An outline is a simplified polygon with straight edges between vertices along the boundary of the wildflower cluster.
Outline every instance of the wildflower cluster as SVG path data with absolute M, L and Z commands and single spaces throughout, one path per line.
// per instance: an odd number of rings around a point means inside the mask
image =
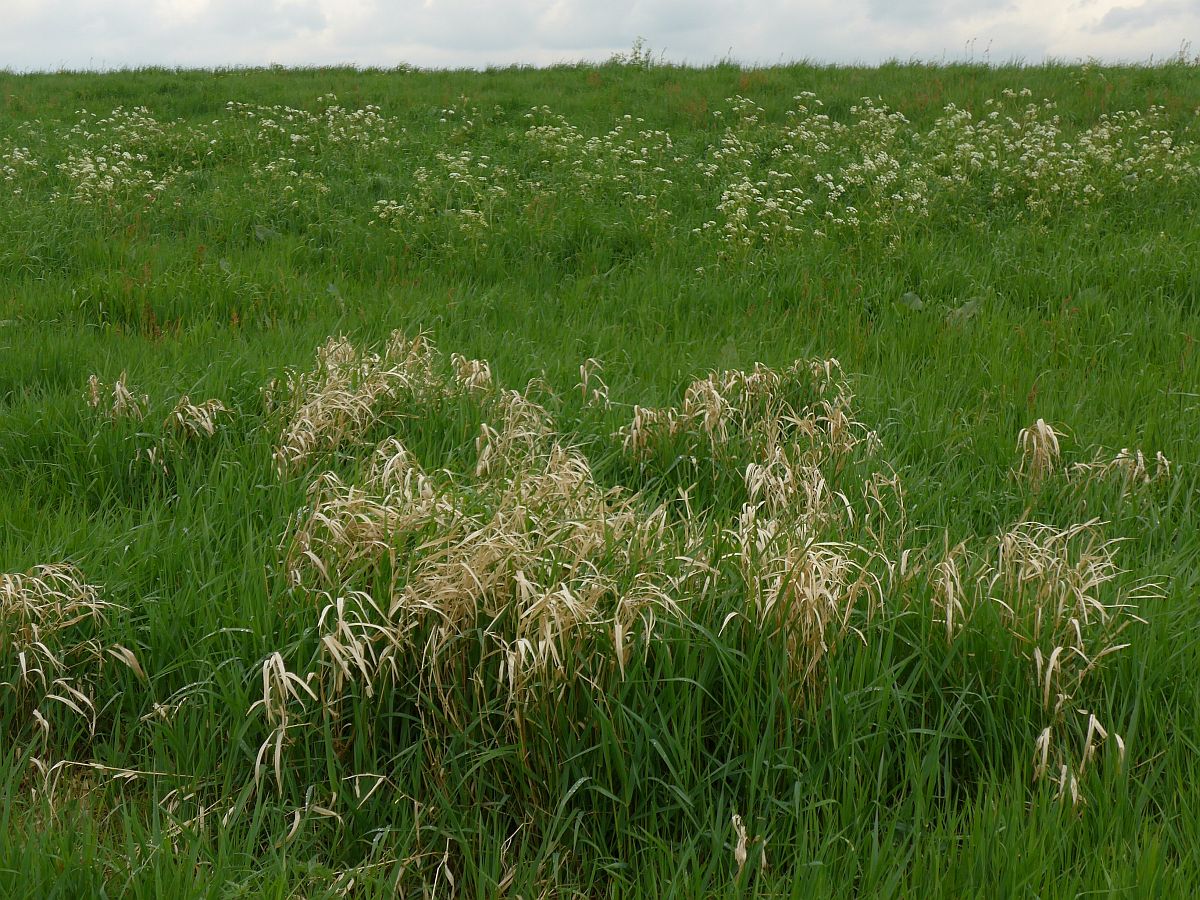
M 1108 114 L 1084 131 L 1068 134 L 1049 102 L 1016 108 L 1019 94 L 1010 91 L 990 101 L 980 119 L 950 103 L 930 126 L 918 129 L 905 115 L 870 97 L 850 107 L 846 121 L 834 120 L 811 91 L 798 94 L 783 123 L 771 122 L 762 108 L 745 96 L 728 97 L 727 107 L 712 114 L 725 127 L 713 145 L 682 152 L 668 132 L 647 127 L 643 119 L 626 114 L 606 133 L 591 137 L 545 105 L 527 112 L 525 132 L 509 134 L 508 142 L 527 148 L 524 169 L 492 172 L 485 190 L 473 183 L 470 154 L 449 156 L 438 150 L 438 166 L 416 169 L 417 189 L 404 200 L 379 200 L 375 216 L 404 231 L 441 213 L 470 220 L 462 229 L 476 238 L 481 229 L 506 231 L 534 211 L 559 217 L 572 198 L 582 198 L 651 237 L 703 217 L 687 230 L 694 236 L 711 238 L 720 257 L 811 243 L 846 231 L 891 247 L 914 229 L 978 221 L 980 214 L 1041 220 L 1069 209 L 1110 203 L 1158 185 L 1175 186 L 1198 179 L 1196 144 L 1168 134 L 1162 107 Z M 697 175 L 712 193 L 675 191 L 675 184 L 694 184 Z M 696 208 L 696 200 L 708 196 L 712 205 Z
M 523 136 L 537 156 L 546 187 L 566 183 L 571 191 L 588 200 L 617 202 L 624 215 L 639 228 L 652 229 L 670 218 L 671 212 L 663 203 L 664 196 L 670 194 L 675 184 L 674 177 L 685 160 L 675 148 L 671 135 L 664 130 L 648 128 L 644 118 L 626 114 L 608 131 L 601 135 L 587 138 L 564 118 L 542 105 L 525 114 L 525 120 L 530 123 Z
M 433 223 L 449 223 L 454 230 L 472 240 L 480 250 L 487 245 L 480 242 L 510 197 L 511 173 L 507 167 L 495 164 L 489 155 L 476 155 L 466 149 L 453 152 L 438 151 L 431 167 L 420 166 L 413 173 L 414 182 L 412 190 L 403 201 L 380 200 L 375 205 L 376 220 L 397 229 L 408 229 Z
M 1179 142 L 1166 127 L 1165 108 L 1153 105 L 1143 111 L 1128 110 L 1102 115 L 1094 125 L 1069 137 L 1052 101 L 1028 102 L 1017 109 L 1017 101 L 1030 95 L 1006 90 L 1000 99 L 989 99 L 978 117 L 951 104 L 924 137 L 931 176 L 946 194 L 957 190 L 1015 215 L 1040 220 L 1071 209 L 1094 206 L 1125 196 L 1135 196 L 1157 185 L 1174 186 L 1197 178 L 1199 160 L 1193 142 Z
M 334 148 L 340 153 L 355 153 L 389 148 L 393 141 L 393 126 L 378 106 L 370 105 L 352 109 L 342 106 L 335 94 L 324 94 L 314 101 L 319 110 L 315 112 L 279 104 L 268 106 L 229 101 L 225 108 L 229 115 L 246 126 L 250 138 L 257 147 L 268 147 L 280 152 L 297 150 L 319 155 Z
M 500 244 L 522 253 L 538 242 L 568 241 L 581 224 L 614 240 L 661 241 L 685 237 L 714 259 L 747 259 L 848 234 L 886 251 L 937 226 L 979 225 L 995 216 L 1044 223 L 1067 211 L 1108 209 L 1157 190 L 1179 196 L 1200 179 L 1196 140 L 1170 123 L 1164 107 L 1108 112 L 1084 129 L 1064 124 L 1051 101 L 1033 102 L 1028 91 L 1006 90 L 976 113 L 950 102 L 929 125 L 919 126 L 878 99 L 864 98 L 836 118 L 813 92 L 800 92 L 779 122 L 747 96 L 735 95 L 711 115 L 720 130 L 711 141 L 680 146 L 672 134 L 631 113 L 623 115 L 605 132 L 590 135 L 543 104 L 527 112 L 516 129 L 505 125 L 504 110 L 482 111 L 465 97 L 433 114 L 419 136 L 377 106 L 344 107 L 333 94 L 318 97 L 312 109 L 228 101 L 224 115 L 203 126 L 157 120 L 146 108 L 118 108 L 104 118 L 83 110 L 77 123 L 61 133 L 35 130 L 0 155 L 0 176 L 19 195 L 57 173 L 52 197 L 118 211 L 153 204 L 174 185 L 178 206 L 203 169 L 242 161 L 261 211 L 285 214 L 300 228 L 319 226 L 335 203 L 360 202 L 330 197 L 334 178 L 374 184 L 367 206 L 340 210 L 363 224 L 385 226 L 410 248 L 437 252 L 482 251 Z
M 14 146 L 0 153 L 0 174 L 6 185 L 14 185 L 12 193 L 18 196 L 24 192 L 19 182 L 30 173 L 42 173 L 39 163 L 28 147 Z
M 79 121 L 68 132 L 69 148 L 63 161 L 56 164 L 55 168 L 65 180 L 65 196 L 74 201 L 89 205 L 104 205 L 118 210 L 135 203 L 142 205 L 153 204 L 183 172 L 182 164 L 171 164 L 177 157 L 184 131 L 175 125 L 162 123 L 145 107 L 129 109 L 118 107 L 105 117 L 81 109 Z
M 330 192 L 331 175 L 341 177 L 365 164 L 381 160 L 393 151 L 394 143 L 403 132 L 376 107 L 369 104 L 359 108 L 344 108 L 331 93 L 316 98 L 316 112 L 279 104 L 268 106 L 228 101 L 226 111 L 233 121 L 218 121 L 207 154 L 210 158 L 225 155 L 250 158 L 249 171 L 253 178 L 252 188 L 273 206 L 304 210 L 304 215 L 321 216 L 321 199 Z

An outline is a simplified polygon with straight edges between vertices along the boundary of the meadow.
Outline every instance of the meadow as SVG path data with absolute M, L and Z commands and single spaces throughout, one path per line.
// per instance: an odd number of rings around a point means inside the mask
M 671 67 L 637 50 L 604 64 L 473 72 L 329 69 L 0 74 L 0 894 L 7 897 L 1188 896 L 1200 878 L 1200 224 L 1200 69 L 1183 59 L 1152 66 Z

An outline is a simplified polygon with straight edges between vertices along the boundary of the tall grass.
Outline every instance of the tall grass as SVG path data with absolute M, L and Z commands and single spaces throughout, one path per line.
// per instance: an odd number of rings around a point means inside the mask
M 0 778 L 0 893 L 15 896 L 550 896 L 1186 894 L 1197 879 L 1197 462 L 1200 380 L 1194 200 L 1200 186 L 1200 99 L 1193 67 L 669 67 L 638 56 L 600 66 L 472 72 L 312 70 L 0 75 Z

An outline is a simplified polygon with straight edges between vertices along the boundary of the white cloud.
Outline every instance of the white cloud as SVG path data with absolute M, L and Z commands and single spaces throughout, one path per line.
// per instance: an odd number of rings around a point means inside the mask
M 746 64 L 799 60 L 876 63 L 887 59 L 1041 61 L 1047 57 L 1143 60 L 1176 54 L 1186 38 L 1200 39 L 1200 2 L 1193 0 L 741 0 L 295 0 L 3 0 L 4 27 L 0 31 L 0 66 L 17 70 L 162 65 L 194 66 L 351 63 L 361 65 L 475 66 L 599 59 L 628 48 L 639 34 L 668 60 L 704 64 L 729 56 Z
M 1184 0 L 1148 0 L 1139 5 L 1133 6 L 1115 6 L 1104 15 L 1098 24 L 1097 30 L 1130 32 L 1150 28 L 1159 27 L 1186 17 L 1190 11 L 1195 19 L 1195 3 L 1184 2 Z

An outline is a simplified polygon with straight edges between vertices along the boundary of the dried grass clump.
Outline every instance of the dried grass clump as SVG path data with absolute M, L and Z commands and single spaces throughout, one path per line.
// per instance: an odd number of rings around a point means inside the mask
M 836 359 L 797 361 L 784 369 L 773 369 L 756 363 L 752 370 L 726 370 L 692 382 L 685 391 L 682 406 L 657 409 L 635 406 L 633 420 L 617 432 L 627 453 L 640 457 L 681 436 L 696 450 L 707 444 L 715 460 L 724 456 L 723 450 L 732 443 L 747 444 L 759 452 L 803 437 L 812 448 L 821 448 L 841 456 L 863 444 L 872 449 L 877 445 L 877 436 L 850 416 L 853 395 Z
M 948 642 L 966 626 L 966 608 L 968 603 L 960 564 L 965 556 L 966 546 L 965 541 L 948 550 L 934 569 L 934 604 L 942 613 Z
M 859 511 L 845 492 L 832 487 L 829 480 L 850 453 L 861 446 L 872 452 L 877 443 L 873 433 L 852 418 L 851 395 L 835 360 L 797 363 L 781 374 L 757 365 L 751 373 L 730 373 L 693 384 L 683 406 L 687 416 L 690 398 L 724 395 L 737 397 L 735 427 L 757 458 L 745 466 L 743 477 L 748 500 L 731 532 L 747 594 L 747 604 L 757 625 L 779 635 L 786 644 L 797 690 L 806 689 L 832 645 L 850 630 L 856 617 L 866 623 L 882 604 L 884 580 L 890 576 L 886 523 L 903 521 L 903 504 L 898 482 L 879 473 L 863 484 Z M 800 405 L 795 387 L 799 379 L 810 392 L 808 405 Z M 860 524 L 870 546 L 845 539 Z M 722 408 L 710 399 L 710 411 Z M 693 402 L 692 416 L 700 411 Z
M 362 352 L 344 337 L 330 338 L 317 353 L 315 369 L 307 373 L 288 372 L 282 385 L 275 383 L 266 390 L 267 406 L 282 408 L 286 419 L 275 454 L 281 472 L 295 471 L 317 454 L 360 439 L 382 414 L 402 401 L 419 401 L 435 394 L 444 395 L 462 390 L 478 390 L 490 382 L 490 369 L 472 367 L 472 361 L 462 360 L 458 381 L 445 378 L 438 370 L 441 359 L 430 343 L 422 336 L 410 339 L 395 331 L 380 354 Z
M 45 711 L 45 702 L 54 702 L 69 709 L 86 721 L 90 732 L 95 726 L 95 704 L 90 692 L 90 680 L 107 655 L 116 658 L 142 676 L 142 670 L 133 652 L 120 645 L 105 646 L 86 632 L 102 622 L 110 605 L 100 598 L 98 588 L 87 583 L 79 571 L 67 563 L 40 565 L 26 573 L 0 573 L 0 689 L 15 703 L 17 715 L 26 715 L 48 738 L 51 726 Z
M 290 535 L 286 559 L 289 581 L 299 586 L 318 574 L 324 586 L 342 585 L 365 565 L 373 566 L 392 553 L 396 539 L 401 535 L 418 533 L 430 526 L 450 527 L 456 513 L 452 500 L 434 490 L 432 481 L 423 473 L 395 438 L 387 440 L 375 453 L 367 483 L 361 487 L 345 484 L 334 472 L 319 475 L 309 488 L 309 506 L 300 514 Z
M 733 852 L 738 874 L 740 876 L 749 857 L 749 847 L 756 844 L 760 846 L 759 867 L 763 872 L 768 868 L 767 853 L 767 839 L 761 836 L 751 838 L 742 817 L 735 812 L 730 819 L 737 839 Z
M 1142 451 L 1123 448 L 1111 457 L 1101 452 L 1092 461 L 1074 463 L 1065 470 L 1066 477 L 1073 482 L 1115 481 L 1121 483 L 1123 496 L 1170 477 L 1171 462 L 1159 451 L 1150 459 Z M 1020 432 L 1017 450 L 1022 455 L 1018 473 L 1032 488 L 1037 489 L 1043 481 L 1057 470 L 1061 460 L 1060 443 L 1062 433 L 1039 418 L 1036 423 Z
M 469 391 L 486 392 L 492 389 L 492 375 L 489 363 L 483 360 L 470 359 L 456 353 L 451 356 L 455 382 L 465 390 Z
M 1131 450 L 1123 447 L 1116 455 L 1106 459 L 1102 454 L 1090 462 L 1075 463 L 1069 470 L 1069 474 L 1085 481 L 1102 480 L 1115 480 L 1121 482 L 1123 487 L 1122 493 L 1127 494 L 1138 488 L 1169 478 L 1171 467 L 1170 461 L 1160 452 L 1155 453 L 1152 466 L 1141 450 Z
M 126 384 L 127 374 L 123 371 L 111 387 L 106 385 L 94 374 L 89 377 L 88 388 L 85 398 L 91 408 L 103 411 L 112 421 L 127 418 L 139 421 L 145 417 L 148 405 L 148 395 L 134 393 Z
M 609 389 L 601 375 L 603 368 L 602 362 L 594 358 L 588 358 L 579 367 L 580 381 L 576 386 L 580 391 L 585 404 L 591 406 L 598 406 L 606 409 L 610 407 Z
M 1102 539 L 1096 520 L 1064 528 L 1031 522 L 1021 523 L 999 537 L 995 563 L 991 565 L 987 589 L 992 600 L 1001 606 L 1008 629 L 1031 651 L 1038 672 L 1043 708 L 1058 714 L 1074 697 L 1083 679 L 1107 655 L 1129 645 L 1117 643 L 1117 637 L 1137 619 L 1130 611 L 1136 600 L 1155 595 L 1153 591 L 1135 590 L 1131 595 L 1117 590 L 1112 598 L 1105 598 L 1106 589 L 1124 573 L 1115 563 L 1116 541 Z
M 786 642 L 798 686 L 808 686 L 819 665 L 834 643 L 851 629 L 852 619 L 857 613 L 869 618 L 882 604 L 882 582 L 870 567 L 871 555 L 862 546 L 846 542 L 809 542 L 792 540 L 786 532 L 779 532 L 767 539 L 758 554 L 749 556 L 745 571 L 751 602 L 759 624 L 779 633 Z
M 453 355 L 446 367 L 432 345 L 395 336 L 379 356 L 333 340 L 320 352 L 315 372 L 290 376 L 280 461 L 292 466 L 337 446 L 346 469 L 314 476 L 305 506 L 293 520 L 280 547 L 289 584 L 312 602 L 316 651 L 293 670 L 280 653 L 264 660 L 261 711 L 271 731 L 259 753 L 259 776 L 271 769 L 281 783 L 289 734 L 338 721 L 351 698 L 369 702 L 394 691 L 410 692 L 451 725 L 468 722 L 471 708 L 503 702 L 508 714 L 498 728 L 519 730 L 532 707 L 554 703 L 566 686 L 622 676 L 635 645 L 651 651 L 659 620 L 687 617 L 685 598 L 700 596 L 717 580 L 740 579 L 744 593 L 721 627 L 738 618 L 786 652 L 790 686 L 799 701 L 810 693 L 827 656 L 847 634 L 866 642 L 890 589 L 922 572 L 948 642 L 986 621 L 1028 664 L 1043 728 L 1036 746 L 1035 777 L 1054 780 L 1062 797 L 1081 803 L 1081 778 L 1106 745 L 1124 753 L 1123 739 L 1091 713 L 1077 722 L 1073 710 L 1087 702 L 1086 680 L 1120 648 L 1136 602 L 1154 590 L 1121 589 L 1114 542 L 1105 540 L 1096 521 L 1064 528 L 1025 521 L 1005 531 L 985 550 L 960 542 L 930 565 L 915 564 L 899 478 L 879 465 L 862 482 L 861 468 L 878 445 L 874 433 L 855 418 L 849 387 L 834 360 L 715 373 L 690 384 L 679 407 L 634 408 L 633 422 L 618 433 L 627 452 L 643 456 L 676 439 L 712 456 L 714 477 L 740 477 L 746 500 L 733 523 L 713 509 L 695 510 L 685 489 L 678 504 L 652 506 L 644 496 L 598 485 L 587 458 L 562 438 L 548 410 L 525 393 L 496 387 L 488 363 Z M 425 468 L 396 434 L 369 448 L 364 437 L 403 401 L 416 416 L 451 397 L 465 403 L 480 417 L 473 468 L 457 473 Z M 1058 433 L 1041 419 L 1021 435 L 1022 476 L 1037 485 L 1059 464 Z M 581 366 L 581 397 L 595 396 L 598 365 Z
M 1080 780 L 1099 749 L 1110 737 L 1122 759 L 1126 748 L 1121 736 L 1106 729 L 1092 713 L 1084 712 L 1088 724 L 1078 752 L 1073 749 L 1078 729 L 1073 713 L 1085 695 L 1085 683 L 1110 655 L 1129 646 L 1121 637 L 1130 626 L 1141 621 L 1134 612 L 1139 601 L 1158 596 L 1157 585 L 1149 582 L 1122 589 L 1119 583 L 1124 571 L 1115 562 L 1116 541 L 1103 539 L 1097 520 L 1062 528 L 1035 522 L 1023 522 L 997 536 L 992 554 L 974 555 L 961 544 L 949 551 L 935 569 L 934 602 L 944 612 L 948 638 L 968 624 L 973 610 L 988 604 L 999 611 L 1001 624 L 1015 641 L 1015 650 L 1031 662 L 1032 685 L 1046 722 L 1035 747 L 1034 779 L 1050 778 L 1057 786 L 1059 798 L 1082 803 Z
M 212 399 L 194 405 L 187 394 L 181 396 L 163 424 L 165 429 L 185 438 L 192 439 L 215 436 L 218 425 L 218 416 L 231 413 L 219 399 Z
M 551 417 L 545 408 L 518 391 L 504 390 L 498 392 L 489 407 L 497 421 L 495 427 L 483 422 L 476 443 L 477 460 L 475 473 L 477 477 L 506 475 L 510 477 L 520 474 L 529 462 L 558 445 Z
M 372 694 L 378 682 L 397 679 L 396 661 L 419 661 L 423 687 L 445 697 L 441 682 L 459 664 L 463 636 L 482 624 L 512 701 L 520 701 L 542 675 L 554 680 L 573 676 L 599 631 L 610 635 L 616 666 L 625 665 L 630 634 L 660 611 L 674 609 L 667 570 L 671 558 L 662 510 L 646 514 L 635 500 L 599 488 L 584 457 L 554 442 L 545 448 L 531 447 L 525 431 L 516 436 L 491 428 L 490 463 L 473 484 L 470 502 L 448 477 L 437 481 L 424 473 L 394 438 L 382 447 L 364 485 L 349 486 L 329 474 L 314 483 L 313 504 L 298 521 L 288 543 L 288 569 L 293 583 L 310 586 L 325 599 L 319 627 L 329 695 L 339 696 L 349 682 Z M 418 547 L 407 562 L 407 579 L 384 598 L 364 590 L 379 565 L 395 558 L 397 545 L 409 537 Z
M 320 610 L 315 623 L 320 646 L 305 674 L 292 673 L 278 654 L 264 662 L 264 693 L 259 705 L 272 729 L 259 757 L 262 770 L 271 756 L 279 778 L 287 732 L 304 721 L 297 709 L 320 697 L 310 711 L 336 718 L 342 701 L 352 694 L 368 699 L 403 683 L 455 721 L 461 721 L 462 687 L 503 697 L 516 725 L 528 703 L 549 702 L 562 684 L 623 670 L 638 638 L 653 633 L 656 617 L 680 615 L 676 599 L 691 572 L 663 507 L 650 509 L 641 497 L 598 485 L 586 457 L 562 441 L 547 410 L 524 394 L 492 387 L 487 364 L 458 359 L 444 376 L 423 364 L 418 386 L 429 403 L 452 392 L 477 406 L 484 421 L 476 442 L 477 464 L 469 475 L 427 471 L 396 436 L 361 454 L 361 476 L 353 481 L 329 472 L 314 478 L 307 505 L 294 520 L 282 547 L 290 584 L 308 593 Z M 307 393 L 305 421 L 330 421 L 329 428 L 289 430 L 290 461 L 366 422 L 368 403 L 361 406 L 363 418 L 327 419 L 315 410 L 327 410 L 328 361 L 321 359 L 317 377 L 298 376 L 296 383 L 323 385 Z M 389 367 L 370 363 L 381 384 L 396 379 Z
M 739 465 L 747 499 L 736 522 L 727 531 L 746 590 L 747 613 L 758 628 L 767 630 L 786 644 L 796 690 L 803 691 L 812 684 L 818 666 L 839 638 L 869 620 L 882 604 L 883 586 L 893 570 L 887 553 L 897 550 L 905 530 L 902 492 L 895 476 L 879 470 L 861 486 L 861 501 L 854 501 L 838 486 L 844 463 L 854 454 L 870 456 L 878 447 L 877 435 L 854 417 L 852 392 L 836 359 L 799 360 L 780 370 L 757 364 L 751 369 L 717 372 L 689 384 L 680 406 L 655 409 L 635 407 L 632 422 L 618 433 L 626 452 L 643 457 L 670 441 L 684 440 L 690 453 L 709 453 L 717 468 Z M 847 539 L 857 531 L 866 543 Z
M 1018 474 L 1023 478 L 1035 489 L 1057 468 L 1061 456 L 1059 439 L 1063 435 L 1040 418 L 1031 426 L 1019 432 L 1017 448 L 1021 458 Z
M 256 781 L 262 777 L 268 753 L 271 757 L 277 785 L 283 786 L 283 756 L 288 730 L 292 727 L 293 707 L 304 702 L 301 694 L 316 702 L 317 696 L 309 685 L 316 678 L 314 673 L 305 680 L 288 670 L 282 655 L 276 652 L 269 655 L 261 665 L 262 698 L 250 707 L 249 714 L 261 707 L 265 718 L 272 728 L 271 736 L 261 745 L 256 758 Z
M 799 360 L 780 370 L 757 364 L 751 369 L 717 372 L 689 384 L 680 406 L 655 409 L 635 407 L 633 421 L 619 432 L 625 451 L 640 457 L 656 452 L 665 442 L 683 440 L 689 453 L 709 453 L 717 469 L 739 465 L 747 499 L 736 522 L 727 531 L 746 590 L 746 608 L 753 623 L 786 643 L 796 691 L 811 686 L 818 666 L 839 638 L 855 628 L 855 620 L 865 624 L 882 604 L 883 586 L 894 568 L 887 554 L 897 550 L 906 529 L 902 491 L 894 474 L 878 471 L 861 486 L 861 499 L 855 502 L 839 487 L 844 463 L 856 454 L 870 456 L 880 446 L 876 434 L 855 418 L 852 392 L 836 359 Z M 847 539 L 860 532 L 866 543 Z
M 749 499 L 730 535 L 738 548 L 740 568 L 756 623 L 781 635 L 787 646 L 798 689 L 806 687 L 833 644 L 849 630 L 856 614 L 868 619 L 882 603 L 882 579 L 875 567 L 888 568 L 882 553 L 845 540 L 819 540 L 823 533 L 844 533 L 854 521 L 854 511 L 845 494 L 831 490 L 817 465 L 793 465 L 793 455 L 778 447 L 768 462 L 748 465 L 745 477 Z

